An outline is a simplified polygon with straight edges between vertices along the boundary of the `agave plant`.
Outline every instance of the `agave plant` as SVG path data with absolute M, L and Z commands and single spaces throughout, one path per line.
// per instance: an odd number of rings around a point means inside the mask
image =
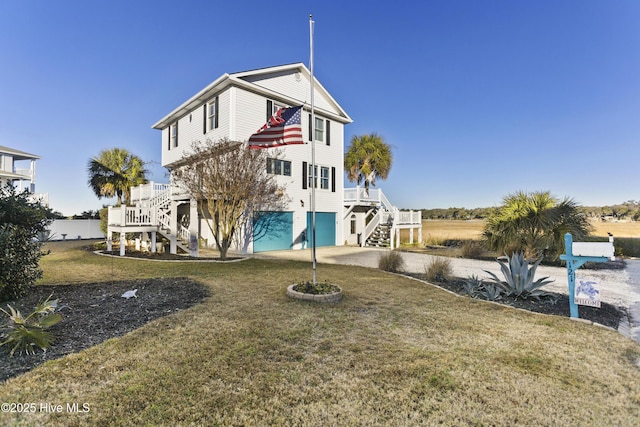
M 549 293 L 541 290 L 540 288 L 552 282 L 547 276 L 534 281 L 536 270 L 543 258 L 540 258 L 532 264 L 525 258 L 524 251 L 518 253 L 514 253 L 509 257 L 501 257 L 497 259 L 506 280 L 500 280 L 496 274 L 485 270 L 491 277 L 491 281 L 498 287 L 504 291 L 506 295 L 524 299 L 530 298 L 538 298 L 550 295 Z
M 482 298 L 488 301 L 496 301 L 502 299 L 502 288 L 492 283 L 485 283 L 483 281 L 482 287 L 478 291 L 478 295 Z
M 475 299 L 478 295 L 479 291 L 483 286 L 483 280 L 479 279 L 477 275 L 473 275 L 465 280 L 463 287 L 466 294 Z
M 17 350 L 29 354 L 34 354 L 36 346 L 44 350 L 49 347 L 53 340 L 53 335 L 46 330 L 62 320 L 61 314 L 53 313 L 57 307 L 58 300 L 50 300 L 50 295 L 45 301 L 38 304 L 32 313 L 25 317 L 18 311 L 8 304 L 9 312 L 1 308 L 0 309 L 9 318 L 10 322 L 8 327 L 9 331 L 7 339 L 1 342 L 0 346 L 8 345 L 12 346 L 10 352 L 11 357 Z

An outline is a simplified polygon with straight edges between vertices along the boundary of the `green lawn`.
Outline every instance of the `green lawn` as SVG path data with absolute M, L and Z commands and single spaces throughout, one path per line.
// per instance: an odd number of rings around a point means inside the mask
M 201 305 L 149 323 L 136 331 L 65 358 L 50 362 L 0 385 L 0 402 L 65 404 L 71 402 L 88 405 L 89 413 L 0 413 L 0 425 L 315 425 L 491 425 L 568 426 L 637 425 L 640 418 L 640 345 L 612 331 L 568 319 L 538 315 L 454 295 L 425 283 L 375 270 L 350 266 L 318 265 L 318 278 L 342 285 L 346 297 L 337 305 L 321 305 L 289 299 L 285 294 L 288 284 L 310 278 L 311 269 L 308 263 L 254 259 L 235 263 L 164 263 L 100 257 L 63 243 L 51 245 L 53 252 L 42 259 L 46 283 L 78 283 L 148 277 L 190 276 L 208 286 L 212 295 Z

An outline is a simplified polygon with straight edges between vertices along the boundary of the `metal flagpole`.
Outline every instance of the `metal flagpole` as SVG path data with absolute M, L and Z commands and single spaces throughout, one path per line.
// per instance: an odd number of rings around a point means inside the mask
M 311 160 L 312 177 L 311 190 L 312 226 L 311 234 L 312 242 L 312 254 L 313 276 L 313 284 L 316 285 L 316 215 L 315 196 L 316 176 L 315 153 L 315 144 L 314 140 L 315 126 L 314 99 L 314 74 L 313 51 L 313 34 L 314 22 L 311 14 L 309 15 L 310 35 L 310 85 L 311 121 L 310 126 Z

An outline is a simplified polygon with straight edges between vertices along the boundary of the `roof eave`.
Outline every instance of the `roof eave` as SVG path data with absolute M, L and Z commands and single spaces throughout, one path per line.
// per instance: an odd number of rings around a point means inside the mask
M 226 82 L 229 78 L 229 74 L 225 73 L 213 82 L 197 93 L 167 115 L 153 125 L 152 128 L 161 130 L 184 115 L 192 111 L 197 107 L 206 101 L 209 100 L 215 91 L 219 91 L 227 86 Z

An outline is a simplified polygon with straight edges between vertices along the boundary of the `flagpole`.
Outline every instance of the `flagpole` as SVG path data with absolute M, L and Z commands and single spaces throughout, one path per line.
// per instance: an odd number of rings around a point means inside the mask
M 311 192 L 312 224 L 312 230 L 311 234 L 312 240 L 312 254 L 313 276 L 313 284 L 316 285 L 316 216 L 315 195 L 316 177 L 315 154 L 315 140 L 314 142 L 315 126 L 314 97 L 314 73 L 313 50 L 313 34 L 314 22 L 311 14 L 309 15 L 310 35 L 310 92 L 311 114 L 310 134 L 311 151 L 312 179 Z

